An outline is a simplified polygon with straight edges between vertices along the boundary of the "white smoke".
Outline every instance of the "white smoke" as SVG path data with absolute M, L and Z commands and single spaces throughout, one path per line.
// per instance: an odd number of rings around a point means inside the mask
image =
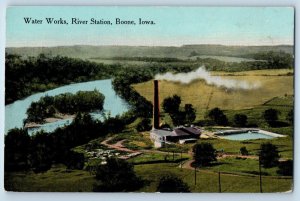
M 191 72 L 185 73 L 179 73 L 175 74 L 170 72 L 168 72 L 164 74 L 157 74 L 155 77 L 156 80 L 164 80 L 168 81 L 179 82 L 184 84 L 188 84 L 195 80 L 196 80 L 200 79 L 205 80 L 206 83 L 210 85 L 214 85 L 218 87 L 224 87 L 228 89 L 242 89 L 246 90 L 255 89 L 260 87 L 260 83 L 256 82 L 255 83 L 251 82 L 225 78 L 220 76 L 214 76 L 202 66 L 196 70 Z

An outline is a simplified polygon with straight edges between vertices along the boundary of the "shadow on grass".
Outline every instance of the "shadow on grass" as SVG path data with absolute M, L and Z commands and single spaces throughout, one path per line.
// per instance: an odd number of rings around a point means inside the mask
M 201 166 L 204 167 L 214 167 L 226 164 L 231 164 L 227 162 L 214 162 L 212 163 L 211 163 L 205 166 Z M 200 166 L 194 162 L 192 162 L 191 165 L 191 167 L 195 167 L 199 168 Z
M 259 171 L 240 171 L 243 173 L 251 174 L 258 175 L 259 175 Z M 269 176 L 270 174 L 266 172 L 262 172 L 260 173 L 264 176 Z

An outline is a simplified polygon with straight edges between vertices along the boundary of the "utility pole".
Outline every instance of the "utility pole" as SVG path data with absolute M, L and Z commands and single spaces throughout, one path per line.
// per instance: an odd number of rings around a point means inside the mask
M 262 180 L 261 167 L 261 159 L 259 155 L 259 177 L 260 189 L 260 193 L 262 193 L 263 192 L 262 187 Z
M 197 174 L 196 173 L 197 169 L 196 171 L 196 165 L 194 168 L 195 171 L 194 172 L 195 186 L 196 184 L 196 180 Z
M 218 176 L 219 188 L 219 193 L 221 193 L 221 175 L 219 170 Z
M 182 162 L 183 164 L 182 157 L 182 150 L 181 153 L 181 157 L 180 164 L 182 170 Z

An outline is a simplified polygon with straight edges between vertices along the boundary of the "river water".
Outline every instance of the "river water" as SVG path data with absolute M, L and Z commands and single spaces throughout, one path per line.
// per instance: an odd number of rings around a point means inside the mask
M 96 89 L 102 93 L 105 97 L 104 106 L 104 112 L 107 113 L 109 112 L 111 117 L 122 114 L 128 110 L 128 107 L 125 101 L 120 98 L 115 92 L 112 87 L 112 82 L 111 78 L 106 80 L 99 80 L 80 83 L 72 84 L 60 87 L 44 92 L 35 94 L 25 98 L 25 99 L 15 101 L 11 104 L 5 106 L 5 134 L 11 129 L 16 127 L 20 129 L 23 125 L 23 120 L 27 118 L 26 112 L 32 102 L 37 101 L 42 97 L 47 95 L 52 96 L 68 92 L 73 94 L 79 91 L 92 91 Z M 64 119 L 51 123 L 47 123 L 42 125 L 41 127 L 28 129 L 28 133 L 31 135 L 40 130 L 43 130 L 47 132 L 53 132 L 57 127 L 62 127 L 71 123 L 73 119 Z M 102 114 L 98 113 L 91 113 L 92 117 L 96 119 L 101 119 L 103 118 Z

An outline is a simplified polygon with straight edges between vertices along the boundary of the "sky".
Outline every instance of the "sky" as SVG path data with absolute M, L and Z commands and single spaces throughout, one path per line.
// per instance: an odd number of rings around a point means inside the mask
M 24 7 L 8 7 L 6 17 L 6 47 L 47 46 L 84 45 L 128 45 L 151 46 L 178 46 L 190 44 L 211 44 L 234 45 L 278 45 L 282 44 L 293 45 L 294 41 L 294 9 L 291 7 L 115 7 L 65 7 L 67 6 L 47 7 L 28 6 Z M 71 24 L 71 18 L 76 18 L 89 21 L 93 18 L 100 20 L 110 20 L 114 25 L 77 25 Z M 70 23 L 67 25 L 47 24 L 45 18 L 63 19 Z M 115 18 L 123 20 L 133 20 L 138 24 L 134 25 L 115 25 Z M 43 24 L 26 24 L 23 17 L 29 17 L 33 19 L 43 19 Z M 138 25 L 139 18 L 154 21 L 156 25 Z

